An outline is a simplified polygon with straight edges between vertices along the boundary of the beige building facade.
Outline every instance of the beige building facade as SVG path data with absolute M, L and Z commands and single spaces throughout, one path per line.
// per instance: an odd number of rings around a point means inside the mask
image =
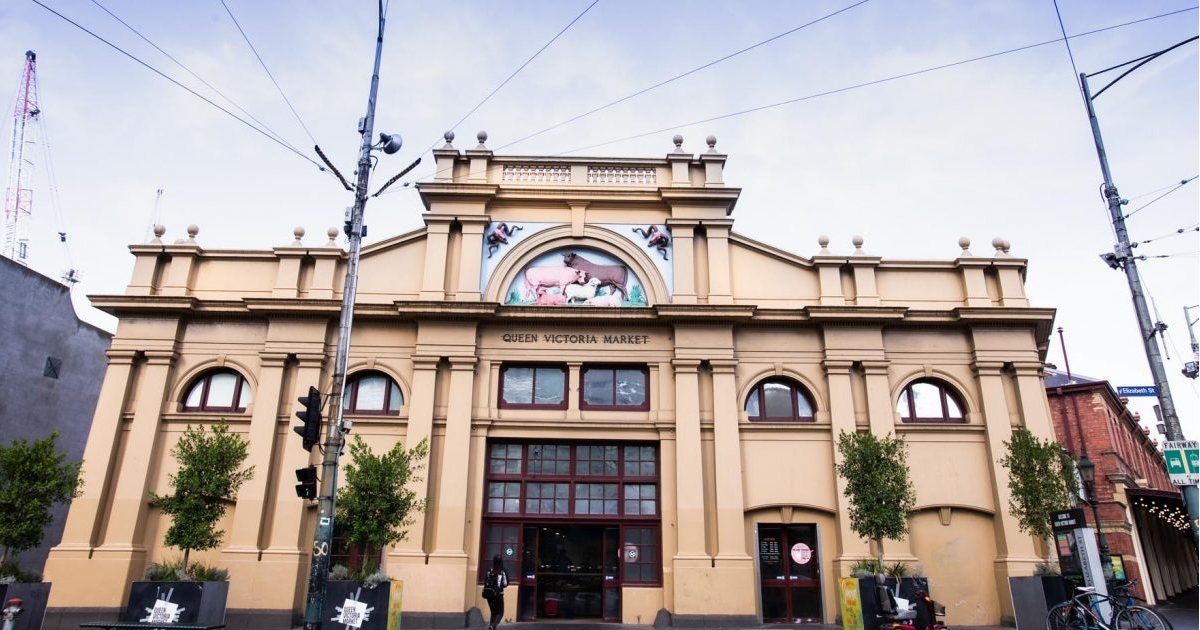
M 1025 263 L 999 238 L 988 255 L 973 255 L 965 238 L 946 260 L 886 260 L 864 253 L 861 239 L 840 249 L 823 237 L 811 257 L 782 251 L 732 231 L 739 189 L 726 185 L 714 138 L 698 156 L 677 147 L 661 159 L 498 157 L 480 144 L 461 152 L 448 142 L 435 152 L 437 175 L 421 186 L 425 228 L 364 247 L 349 365 L 347 416 L 376 451 L 430 439 L 431 452 L 419 490 L 429 509 L 386 554 L 389 574 L 404 580 L 405 619 L 457 615 L 479 606 L 483 568 L 498 554 L 511 576 L 505 616 L 520 619 L 594 618 L 650 625 L 664 608 L 678 624 L 719 616 L 731 621 L 833 621 L 837 615 L 837 578 L 871 553 L 866 542 L 852 532 L 835 467 L 840 432 L 895 434 L 906 439 L 917 500 L 906 539 L 884 543 L 888 561 L 919 565 L 953 625 L 995 624 L 1012 616 L 1007 577 L 1031 574 L 1041 549 L 1008 515 L 1007 472 L 996 462 L 1014 427 L 1024 427 L 1047 439 L 1053 432 L 1041 375 L 1053 310 L 1031 306 L 1024 293 Z M 114 607 L 150 562 L 178 555 L 161 543 L 168 520 L 148 503 L 148 492 L 164 492 L 174 464 L 168 452 L 187 426 L 224 420 L 249 440 L 254 475 L 227 510 L 223 548 L 201 556 L 231 570 L 230 609 L 265 613 L 301 610 L 316 508 L 295 496 L 293 471 L 315 461 L 291 431 L 298 398 L 311 385 L 329 391 L 346 254 L 329 236 L 256 251 L 205 250 L 190 227 L 187 239 L 130 246 L 137 262 L 124 295 L 93 296 L 93 302 L 121 318 L 84 458 L 85 487 L 46 566 L 53 608 Z

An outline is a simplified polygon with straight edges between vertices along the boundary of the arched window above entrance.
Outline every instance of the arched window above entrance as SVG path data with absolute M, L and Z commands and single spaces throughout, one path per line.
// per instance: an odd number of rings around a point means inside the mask
M 402 394 L 398 384 L 386 374 L 376 371 L 369 371 L 356 374 L 348 378 L 343 398 L 343 406 L 346 413 L 355 414 L 398 415 L 404 403 Z
M 183 402 L 183 412 L 230 412 L 237 413 L 244 412 L 251 400 L 251 392 L 249 384 L 241 374 L 231 369 L 221 369 L 209 370 L 193 380 L 186 391 Z
M 903 422 L 920 423 L 966 423 L 964 407 L 958 395 L 950 385 L 937 379 L 920 379 L 909 384 L 902 390 L 897 402 L 896 410 L 900 415 Z
M 745 407 L 748 419 L 757 422 L 813 422 L 815 415 L 815 408 L 812 402 L 812 398 L 805 388 L 793 379 L 782 377 L 777 377 L 764 380 L 755 386 L 747 397 Z

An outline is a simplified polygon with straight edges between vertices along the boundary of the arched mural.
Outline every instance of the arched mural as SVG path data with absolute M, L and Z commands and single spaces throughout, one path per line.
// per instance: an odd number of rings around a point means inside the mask
M 506 294 L 505 305 L 642 307 L 649 305 L 642 281 L 620 260 L 598 249 L 586 247 L 566 247 L 552 250 L 536 258 L 515 276 Z

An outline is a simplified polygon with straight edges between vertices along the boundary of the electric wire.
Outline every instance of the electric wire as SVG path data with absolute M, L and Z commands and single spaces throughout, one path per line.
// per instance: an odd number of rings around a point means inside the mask
M 1049 45 L 1059 42 L 1060 38 L 1048 40 L 925 68 L 804 96 L 679 124 L 640 133 L 609 141 L 576 148 L 557 155 L 568 154 L 697 125 L 779 107 L 831 95 L 837 94 L 942 70 Z M 1070 39 L 1086 36 L 1151 20 L 1170 16 L 1189 11 L 1195 11 L 1198 7 L 1187 8 L 1067 36 Z
M 1179 228 L 1172 232 L 1168 233 L 1149 239 L 1135 242 L 1136 245 L 1148 244 L 1158 240 L 1184 234 L 1188 232 L 1193 232 L 1200 231 L 1200 225 L 1194 225 L 1182 228 Z
M 69 232 L 63 211 L 57 177 L 52 158 L 50 137 L 48 124 L 44 114 L 37 116 L 45 165 L 44 170 L 50 195 L 50 205 L 55 217 L 66 264 L 70 274 L 76 270 L 68 239 Z M 39 108 L 43 110 L 41 97 L 39 93 Z
M 1065 27 L 1058 4 L 1058 0 L 1053 0 L 1056 15 L 1062 37 L 1063 42 L 1067 52 L 1073 72 L 1073 80 L 1082 95 L 1084 95 L 1083 87 L 1070 44 L 1069 39 L 1066 33 Z
M 289 144 L 281 136 L 265 123 L 243 108 L 231 98 L 199 75 L 175 57 L 162 48 L 97 0 L 90 1 L 138 37 L 169 59 L 179 67 L 223 99 L 231 106 L 246 116 L 272 135 L 278 140 L 290 146 L 295 149 L 294 145 Z
M 456 122 L 447 128 L 447 131 L 453 131 L 487 102 L 501 89 L 506 85 L 519 73 L 533 61 L 594 7 L 601 0 L 593 0 L 590 4 L 523 63 Z M 439 140 L 435 140 L 423 153 L 430 151 L 437 146 Z
M 827 96 L 894 81 L 1028 50 L 1060 42 L 1060 37 L 1048 40 L 1016 47 L 987 54 L 938 65 L 804 96 L 688 122 L 685 122 L 608 141 L 547 155 L 546 157 L 555 157 L 652 135 L 714 121 L 748 114 Z M 1128 21 L 1070 35 L 1069 39 L 1085 37 L 1150 21 L 1197 10 L 1200 6 L 1186 8 Z M 383 195 L 398 193 L 408 189 L 411 184 L 442 174 L 453 168 L 451 167 L 423 174 L 404 184 L 402 188 L 393 189 Z M 501 167 L 499 165 L 489 166 L 489 172 Z
M 324 171 L 325 167 L 310 158 L 293 147 L 272 136 L 265 131 L 189 87 L 183 84 L 146 62 L 45 4 L 40 0 L 30 0 L 34 3 L 80 30 L 96 39 L 142 66 L 238 121 L 247 127 Z
M 290 100 L 286 95 L 252 42 L 236 18 L 225 0 L 220 0 L 222 5 L 247 44 L 262 67 L 296 119 L 314 145 L 318 144 L 313 135 L 296 110 Z
M 1170 194 L 1178 190 L 1187 184 L 1197 179 L 1200 175 L 1198 175 L 1181 181 L 1159 196 L 1125 215 L 1126 220 L 1127 219 L 1149 206 Z
M 821 22 L 869 2 L 871 0 L 859 0 L 859 1 L 818 18 L 703 64 L 697 67 L 641 89 L 605 104 L 582 113 L 525 136 L 501 146 L 496 150 L 502 150 L 579 120 L 666 85 L 738 56 L 789 35 Z
M 1150 191 L 1128 197 L 1127 200 L 1131 201 L 1153 195 L 1178 185 L 1186 183 L 1191 180 L 1180 180 Z M 1195 180 L 1195 177 L 1191 178 Z
M 1167 48 L 1124 63 L 1099 72 L 1087 76 L 1094 76 L 1101 73 L 1133 63 L 1137 63 L 1132 67 L 1107 84 L 1092 96 L 1093 101 L 1097 98 L 1104 92 L 1125 77 L 1147 63 L 1162 55 L 1186 44 L 1200 39 L 1200 36 L 1194 36 Z

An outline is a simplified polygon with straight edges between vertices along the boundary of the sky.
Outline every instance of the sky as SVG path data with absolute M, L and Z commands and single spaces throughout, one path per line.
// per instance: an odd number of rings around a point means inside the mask
M 1034 306 L 1057 308 L 1073 372 L 1127 386 L 1152 384 L 1124 275 L 1099 259 L 1116 242 L 1099 188 L 1102 178 L 1076 74 L 1092 73 L 1166 48 L 1198 34 L 1195 0 L 1058 0 L 1064 29 L 1071 36 L 1174 12 L 1183 12 L 1073 38 L 1064 46 L 1054 0 L 890 0 L 683 2 L 560 0 L 433 2 L 389 1 L 376 127 L 405 137 L 404 149 L 380 160 L 373 188 L 420 156 L 425 160 L 404 182 L 431 174 L 429 148 L 452 126 L 458 149 L 472 148 L 476 131 L 487 130 L 489 148 L 503 155 L 664 156 L 678 132 L 686 150 L 700 154 L 710 133 L 729 157 L 724 180 L 743 189 L 733 216 L 742 235 L 807 256 L 817 253 L 817 236 L 829 235 L 833 253 L 850 253 L 852 237 L 862 234 L 866 253 L 897 259 L 953 259 L 964 235 L 976 255 L 992 255 L 992 238 L 1010 240 L 1011 255 L 1028 259 L 1027 291 Z M 260 249 L 290 243 L 294 225 L 307 228 L 306 242 L 320 242 L 353 200 L 328 173 L 29 0 L 0 2 L 0 98 L 8 98 L 0 125 L 5 143 L 25 50 L 37 51 L 40 100 L 56 187 L 49 184 L 40 146 L 30 230 L 30 266 L 56 278 L 69 266 L 81 274 L 73 295 L 122 293 L 133 268 L 127 245 L 147 241 L 154 221 L 165 224 L 170 242 L 195 223 L 202 247 Z M 40 0 L 47 5 L 185 85 L 248 118 L 103 10 L 117 15 L 311 159 L 312 136 L 344 173 L 353 171 L 374 53 L 376 3 L 263 0 L 224 0 L 300 118 L 292 112 L 219 0 Z M 1148 260 L 1138 263 L 1157 318 L 1166 323 L 1166 368 L 1186 436 L 1200 438 L 1196 383 L 1179 374 L 1191 354 L 1183 308 L 1200 303 L 1196 251 L 1200 180 L 1171 189 L 1200 172 L 1197 44 L 1193 41 L 1139 68 L 1095 100 L 1116 186 L 1128 201 L 1129 233 Z M 368 243 L 420 228 L 422 207 L 415 190 L 399 185 L 367 205 Z M 524 137 L 683 74 L 687 75 L 530 139 Z M 1130 401 L 1145 420 L 1153 417 L 1151 398 Z M 454 125 L 533 56 L 529 63 L 464 121 Z M 1046 361 L 1066 367 L 1055 334 Z M 111 328 L 112 318 L 90 312 L 85 318 Z M 1094 92 L 1119 72 L 1092 77 Z

